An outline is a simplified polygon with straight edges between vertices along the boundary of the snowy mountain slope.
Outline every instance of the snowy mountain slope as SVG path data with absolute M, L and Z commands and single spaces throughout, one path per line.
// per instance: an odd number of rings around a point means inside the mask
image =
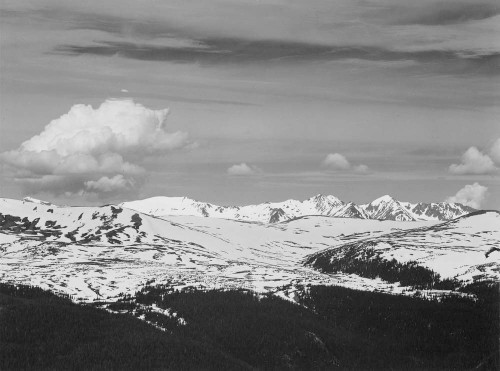
M 393 232 L 348 243 L 313 254 L 306 259 L 306 265 L 327 271 L 334 271 L 346 269 L 350 270 L 353 265 L 360 263 L 360 273 L 369 266 L 361 262 L 374 262 L 378 265 L 394 260 L 399 264 L 414 262 L 418 265 L 429 269 L 437 273 L 443 278 L 452 278 L 469 282 L 477 280 L 491 279 L 496 280 L 500 279 L 500 213 L 496 211 L 480 211 L 443 223 L 430 226 Z
M 155 197 L 143 200 L 124 202 L 119 206 L 159 217 L 166 217 L 174 215 L 187 215 L 250 221 L 256 221 L 264 223 L 275 223 L 307 215 L 319 215 L 337 217 L 404 221 L 427 220 L 449 220 L 474 211 L 474 209 L 458 204 L 436 203 L 431 204 L 400 202 L 389 196 L 384 196 L 366 205 L 357 205 L 351 202 L 346 203 L 333 196 L 326 196 L 320 194 L 303 201 L 291 200 L 281 202 L 242 206 L 221 206 L 195 201 L 185 197 Z
M 373 201 L 369 204 L 360 206 L 371 219 L 388 220 L 408 221 L 412 221 L 416 220 L 399 202 L 391 197 L 392 196 L 385 195 Z
M 100 207 L 58 207 L 43 205 L 34 205 L 28 202 L 5 199 L 0 199 L 0 231 L 10 237 L 14 236 L 21 241 L 54 242 L 65 244 L 107 246 L 118 245 L 122 246 L 137 245 L 156 245 L 181 247 L 181 245 L 190 249 L 196 249 L 192 246 L 202 247 L 209 244 L 212 255 L 221 254 L 229 258 L 251 257 L 252 251 L 246 251 L 235 253 L 234 248 L 229 242 L 192 227 L 183 225 L 130 210 L 111 205 Z
M 415 220 L 450 220 L 476 211 L 474 208 L 457 203 L 448 203 L 444 202 L 436 203 L 417 203 L 413 204 L 408 202 L 400 202 L 401 205 L 412 215 Z
M 384 282 L 344 274 L 327 275 L 301 264 L 305 256 L 332 246 L 341 245 L 348 241 L 356 241 L 414 227 L 416 223 L 421 226 L 432 226 L 435 222 L 401 222 L 310 216 L 275 224 L 269 224 L 190 216 L 176 216 L 165 220 L 115 206 L 94 207 L 59 207 L 0 198 L 0 280 L 38 285 L 70 294 L 85 300 L 95 299 L 97 295 L 112 298 L 123 292 L 134 292 L 148 281 L 167 282 L 176 287 L 191 286 L 216 287 L 242 287 L 262 291 L 278 292 L 283 287 L 312 284 L 338 284 L 353 287 L 394 291 L 402 289 Z
M 237 207 L 233 206 L 219 206 L 211 204 L 198 202 L 185 197 L 156 197 L 148 199 L 128 202 L 123 202 L 120 206 L 156 216 L 187 215 L 254 221 L 267 223 L 271 222 L 274 223 L 300 216 L 309 215 L 325 215 L 330 216 L 336 213 L 344 206 L 343 202 L 333 196 L 328 196 L 318 195 L 305 201 L 289 200 L 283 202 L 273 203 L 267 203 Z M 337 216 L 342 217 L 339 213 Z
M 52 205 L 5 199 L 0 199 L 0 230 L 6 233 L 14 233 L 25 239 L 38 239 L 44 241 L 54 241 L 66 243 L 128 244 L 137 243 L 159 243 L 168 238 L 168 233 L 172 226 L 162 220 L 130 210 L 111 205 L 100 207 L 59 207 Z
M 365 211 L 357 205 L 352 202 L 349 202 L 339 209 L 334 212 L 330 216 L 336 217 L 353 218 L 365 219 L 369 219 L 369 218 Z
M 23 198 L 24 203 L 25 202 L 29 202 L 37 204 L 47 205 L 48 206 L 53 205 L 49 202 L 47 202 L 42 200 L 36 199 L 32 197 L 27 197 Z
M 119 205 L 119 206 L 139 211 L 143 213 L 156 216 L 173 215 L 209 216 L 209 212 L 213 212 L 218 206 L 207 203 L 204 203 L 193 200 L 186 197 L 153 197 L 146 199 L 137 201 L 125 202 Z
M 375 200 L 368 204 L 360 205 L 360 208 L 366 212 L 368 218 L 386 220 L 404 220 L 408 221 L 415 220 L 429 220 L 444 221 L 453 219 L 476 211 L 475 209 L 458 203 L 447 203 L 443 202 L 437 203 L 413 203 L 398 201 L 387 194 Z

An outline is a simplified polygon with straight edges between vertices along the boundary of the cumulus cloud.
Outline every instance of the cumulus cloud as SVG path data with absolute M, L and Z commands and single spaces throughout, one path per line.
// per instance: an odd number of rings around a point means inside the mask
M 338 153 L 334 153 L 332 154 L 328 154 L 324 160 L 323 161 L 323 165 L 331 169 L 340 170 L 346 170 L 348 169 L 352 166 L 349 162 L 346 158 L 346 157 Z
M 500 164 L 500 138 L 498 138 L 493 144 L 490 150 L 490 155 L 494 162 L 498 164 Z
M 17 149 L 0 154 L 0 160 L 14 171 L 14 177 L 31 191 L 48 191 L 56 194 L 65 193 L 83 194 L 87 192 L 102 193 L 129 191 L 140 185 L 145 171 L 141 164 L 146 157 L 163 155 L 174 149 L 189 147 L 188 134 L 181 132 L 167 132 L 164 128 L 169 109 L 152 110 L 130 100 L 107 100 L 95 109 L 91 105 L 76 104 L 67 113 L 49 123 L 42 132 L 26 141 Z
M 475 182 L 474 184 L 465 186 L 461 189 L 453 196 L 447 198 L 444 202 L 459 203 L 478 209 L 480 208 L 482 203 L 487 195 L 488 188 L 479 184 L 480 183 Z
M 368 172 L 368 166 L 363 164 L 355 166 L 354 165 L 353 170 L 354 172 L 363 174 Z
M 322 162 L 322 166 L 330 170 L 339 171 L 351 171 L 357 173 L 363 174 L 368 172 L 368 167 L 363 164 L 357 165 L 353 165 L 348 161 L 346 157 L 341 154 L 337 153 L 329 153 L 326 157 Z
M 99 193 L 119 192 L 128 188 L 133 185 L 131 180 L 124 178 L 124 175 L 118 174 L 111 178 L 105 176 L 95 181 L 89 181 L 85 182 L 85 187 L 90 190 Z
M 472 174 L 478 175 L 481 174 L 491 174 L 497 172 L 497 168 L 494 163 L 490 157 L 479 150 L 475 147 L 470 147 L 462 156 L 460 164 L 454 164 L 450 165 L 449 169 L 450 173 L 459 175 Z
M 246 163 L 242 163 L 240 164 L 236 164 L 231 166 L 227 169 L 227 173 L 230 175 L 237 175 L 241 176 L 248 175 L 252 175 L 257 174 L 262 172 L 263 171 L 259 168 L 253 165 L 247 165 Z

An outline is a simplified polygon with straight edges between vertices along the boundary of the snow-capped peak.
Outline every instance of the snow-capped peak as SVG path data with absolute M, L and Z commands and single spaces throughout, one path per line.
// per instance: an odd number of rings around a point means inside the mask
M 344 204 L 343 202 L 335 196 L 319 194 L 309 199 L 304 201 L 304 204 L 308 202 L 312 203 L 318 212 L 322 214 L 328 213 L 329 215 L 331 212 L 333 207 L 338 207 Z
M 407 202 L 401 202 L 388 195 L 381 196 L 368 204 L 358 205 L 352 202 L 346 203 L 332 195 L 318 194 L 303 201 L 292 199 L 280 202 L 268 202 L 259 204 L 242 206 L 222 206 L 196 201 L 187 197 L 153 197 L 148 199 L 121 203 L 120 206 L 156 216 L 162 217 L 180 215 L 190 215 L 202 217 L 210 217 L 268 223 L 287 220 L 298 217 L 309 215 L 321 215 L 335 217 L 365 218 L 370 219 L 409 221 L 422 220 L 449 220 L 469 213 L 475 210 L 456 204 L 411 204 Z
M 251 205 L 233 209 L 222 207 L 219 218 L 273 222 L 281 224 L 274 225 L 214 219 L 219 210 L 212 205 L 183 198 L 158 197 L 151 200 L 136 201 L 137 205 L 154 206 L 162 212 L 166 210 L 179 215 L 167 220 L 113 205 L 98 207 L 56 207 L 0 198 L 0 241 L 3 260 L 2 273 L 4 279 L 30 284 L 42 284 L 90 301 L 98 294 L 108 298 L 116 298 L 118 294 L 138 291 L 152 277 L 173 287 L 246 288 L 268 292 L 295 285 L 357 283 L 359 288 L 375 287 L 402 290 L 399 285 L 386 286 L 381 280 L 368 281 L 366 277 L 359 281 L 353 274 L 341 279 L 303 266 L 306 257 L 318 258 L 326 252 L 326 264 L 332 263 L 331 257 L 349 255 L 356 258 L 394 260 L 402 264 L 411 261 L 435 271 L 445 278 L 470 279 L 498 279 L 500 213 L 481 211 L 447 222 L 404 222 L 399 202 L 381 203 L 377 210 L 389 212 L 382 216 L 399 222 L 365 220 L 363 207 L 350 202 L 322 216 L 299 217 L 318 213 L 314 201 L 288 201 L 272 204 Z M 200 208 L 204 208 L 212 218 L 200 218 Z
M 388 203 L 397 201 L 391 196 L 389 195 L 384 195 L 372 201 L 370 204 L 374 206 L 377 205 L 384 203 Z
M 310 198 L 309 200 L 312 200 L 316 202 L 322 202 L 337 203 L 341 203 L 342 201 L 338 198 L 332 195 L 328 195 L 318 194 L 317 195 Z
M 362 205 L 362 207 L 368 216 L 373 219 L 407 221 L 413 221 L 417 219 L 396 200 L 392 197 L 388 195 L 383 196 L 378 198 L 367 205 Z

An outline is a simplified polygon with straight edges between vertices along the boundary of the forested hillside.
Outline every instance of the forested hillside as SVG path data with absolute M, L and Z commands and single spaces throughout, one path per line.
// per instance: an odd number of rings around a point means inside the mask
M 0 369 L 239 369 L 394 369 L 398 370 L 423 369 L 498 369 L 499 362 L 498 353 L 498 285 L 478 285 L 469 289 L 477 294 L 477 301 L 455 297 L 445 298 L 440 302 L 380 293 L 358 291 L 339 287 L 315 286 L 306 289 L 297 299 L 300 305 L 270 295 L 260 296 L 248 291 L 177 291 L 164 286 L 146 287 L 134 296 L 125 297 L 115 304 L 95 303 L 100 307 L 108 307 L 108 311 L 88 306 L 78 305 L 40 289 L 23 286 L 18 287 L 2 284 L 0 292 Z

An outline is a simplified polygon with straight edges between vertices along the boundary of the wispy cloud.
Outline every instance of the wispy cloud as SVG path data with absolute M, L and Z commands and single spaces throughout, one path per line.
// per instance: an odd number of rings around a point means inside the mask
M 208 39 L 200 40 L 201 47 L 183 47 L 161 46 L 144 43 L 107 41 L 102 41 L 87 45 L 73 44 L 60 45 L 54 48 L 53 53 L 74 56 L 82 55 L 115 56 L 138 60 L 157 61 L 181 63 L 199 63 L 207 65 L 218 64 L 232 64 L 268 62 L 295 63 L 311 61 L 363 60 L 377 62 L 405 62 L 406 66 L 415 67 L 407 62 L 411 61 L 426 65 L 436 72 L 444 72 L 458 74 L 468 73 L 472 71 L 476 74 L 496 74 L 500 73 L 497 66 L 500 61 L 500 53 L 493 53 L 481 55 L 467 55 L 462 52 L 439 50 L 415 51 L 399 51 L 376 47 L 338 46 L 274 40 L 252 40 L 225 38 L 223 39 Z
M 188 5 L 173 2 L 164 6 L 145 3 L 158 11 L 145 13 L 141 11 L 122 11 L 121 6 L 97 6 L 102 12 L 91 12 L 92 6 L 64 6 L 49 2 L 49 6 L 32 6 L 28 8 L 5 9 L 3 19 L 17 18 L 24 23 L 27 18 L 42 25 L 68 30 L 68 42 L 58 42 L 46 51 L 62 55 L 83 55 L 116 56 L 136 60 L 184 63 L 200 63 L 204 65 L 275 62 L 282 63 L 355 60 L 387 63 L 402 62 L 413 68 L 422 68 L 427 72 L 454 74 L 498 74 L 500 59 L 500 47 L 493 36 L 498 30 L 494 17 L 500 15 L 498 3 L 491 1 L 440 1 L 429 0 L 422 3 L 380 0 L 368 4 L 362 3 L 316 1 L 311 4 L 290 6 L 279 4 L 270 7 L 248 1 L 236 3 L 217 1 L 219 8 L 196 1 Z M 92 33 L 90 38 L 83 37 L 80 31 L 99 32 L 104 37 L 98 38 Z M 76 31 L 74 39 L 69 38 L 72 31 Z
M 493 0 L 450 0 L 438 0 L 436 1 L 425 1 L 413 2 L 397 1 L 381 2 L 365 13 L 365 18 L 370 19 L 377 19 L 390 24 L 405 25 L 425 25 L 429 26 L 444 25 L 451 25 L 490 18 L 500 14 L 500 6 L 497 1 Z

